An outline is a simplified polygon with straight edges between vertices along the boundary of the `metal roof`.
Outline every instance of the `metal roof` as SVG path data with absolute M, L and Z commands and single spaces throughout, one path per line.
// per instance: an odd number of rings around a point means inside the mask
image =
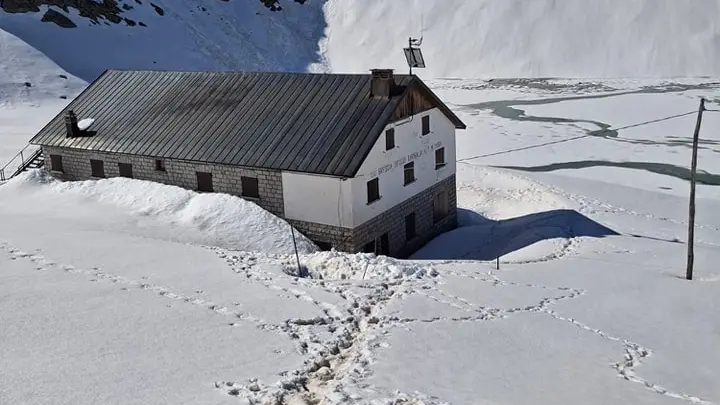
M 328 74 L 249 72 L 198 72 L 107 70 L 89 86 L 31 140 L 33 144 L 211 163 L 312 173 L 345 177 L 354 177 L 404 95 L 383 99 L 370 97 L 370 74 Z M 68 110 L 73 110 L 79 118 L 93 118 L 92 136 L 67 138 L 63 118 Z M 466 127 L 416 76 L 394 75 L 396 84 L 407 89 L 419 85 L 460 129 Z

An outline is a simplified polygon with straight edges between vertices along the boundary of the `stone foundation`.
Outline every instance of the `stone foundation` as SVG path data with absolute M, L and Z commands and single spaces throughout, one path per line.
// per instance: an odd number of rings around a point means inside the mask
M 98 178 L 92 176 L 90 160 L 100 160 L 104 162 L 105 177 L 119 177 L 118 163 L 128 163 L 132 165 L 133 178 L 153 181 L 197 191 L 198 187 L 196 172 L 205 172 L 212 173 L 213 191 L 242 197 L 257 204 L 267 210 L 280 217 L 284 217 L 284 204 L 282 186 L 282 176 L 280 171 L 219 165 L 205 164 L 175 160 L 163 160 L 165 165 L 165 171 L 156 170 L 155 163 L 155 158 L 129 155 L 61 148 L 43 147 L 43 152 L 45 159 L 45 167 L 53 176 L 62 180 L 89 180 Z M 258 178 L 259 198 L 251 198 L 242 196 L 241 175 Z M 51 172 L 51 157 L 54 154 L 62 156 L 63 172 Z

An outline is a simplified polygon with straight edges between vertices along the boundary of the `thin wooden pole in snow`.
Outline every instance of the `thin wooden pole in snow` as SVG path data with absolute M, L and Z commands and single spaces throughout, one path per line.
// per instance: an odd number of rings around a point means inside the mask
M 298 276 L 303 277 L 304 275 L 301 269 L 301 268 L 298 251 L 297 248 L 296 240 L 294 232 L 294 228 L 290 223 L 292 237 L 293 241 L 294 249 L 296 257 L 297 266 L 298 270 Z
M 699 143 L 699 135 L 701 126 L 705 100 L 701 97 L 698 113 L 696 125 L 693 137 L 693 145 L 691 167 L 689 210 L 688 239 L 687 266 L 686 273 L 687 280 L 692 280 L 693 275 L 694 257 L 694 239 L 695 217 L 695 202 L 696 186 L 697 158 Z

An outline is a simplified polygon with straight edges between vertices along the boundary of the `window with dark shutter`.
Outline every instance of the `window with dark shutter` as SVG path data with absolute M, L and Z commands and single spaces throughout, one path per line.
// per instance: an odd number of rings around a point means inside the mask
M 104 164 L 105 163 L 101 160 L 95 160 L 91 159 L 90 161 L 91 169 L 91 175 L 92 177 L 103 178 L 105 177 Z
M 197 190 L 201 192 L 214 192 L 213 184 L 212 173 L 206 172 L 196 172 L 197 184 Z
M 414 164 L 414 162 L 411 162 L 404 165 L 404 185 L 407 185 L 415 181 Z
M 374 202 L 380 199 L 379 186 L 379 179 L 375 178 L 367 182 L 367 203 L 369 204 Z
M 425 135 L 430 133 L 430 116 L 428 115 L 422 117 L 422 135 Z
M 386 130 L 385 136 L 386 142 L 386 150 L 394 149 L 395 145 L 395 129 L 393 128 L 389 128 L 391 129 Z
M 118 163 L 119 173 L 120 177 L 133 178 L 133 174 L 132 165 L 128 163 Z
M 409 213 L 405 218 L 405 227 L 406 241 L 409 241 L 416 237 L 416 232 L 415 213 Z
M 50 155 L 51 165 L 51 171 L 62 172 L 64 171 L 63 167 L 62 156 L 60 155 Z
M 433 218 L 435 223 L 439 222 L 447 216 L 449 211 L 448 204 L 448 191 L 441 191 L 435 195 L 433 203 Z
M 435 168 L 438 169 L 443 167 L 446 165 L 445 160 L 444 148 L 440 148 L 435 150 Z
M 160 159 L 156 159 L 155 162 L 155 170 L 158 171 L 165 172 L 166 170 L 165 163 L 164 161 Z
M 259 183 L 257 178 L 253 177 L 249 177 L 241 176 L 241 195 L 245 197 L 254 198 L 260 198 L 259 191 Z

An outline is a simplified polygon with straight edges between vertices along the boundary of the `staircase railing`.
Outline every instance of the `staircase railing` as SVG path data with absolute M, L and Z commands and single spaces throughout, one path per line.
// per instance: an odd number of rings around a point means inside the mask
M 0 167 L 0 183 L 2 183 L 17 175 L 26 169 L 33 161 L 39 157 L 42 152 L 41 148 L 34 145 L 27 145 L 11 159 L 4 166 Z

